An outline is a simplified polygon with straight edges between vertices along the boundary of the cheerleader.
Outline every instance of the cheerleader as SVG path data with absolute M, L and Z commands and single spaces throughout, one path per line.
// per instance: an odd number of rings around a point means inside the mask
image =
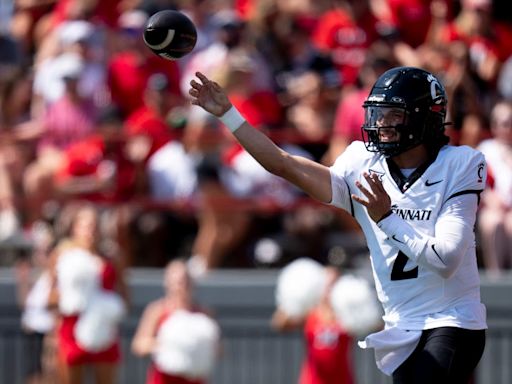
M 121 272 L 117 263 L 100 255 L 97 248 L 99 238 L 98 225 L 98 213 L 93 206 L 86 204 L 77 208 L 72 218 L 68 237 L 60 241 L 53 252 L 51 269 L 53 282 L 50 301 L 56 305 L 58 310 L 57 337 L 61 384 L 82 384 L 85 379 L 85 365 L 91 367 L 97 384 L 114 384 L 116 377 L 116 370 L 121 357 L 120 352 L 118 328 L 120 322 L 125 314 L 126 290 Z
M 166 268 L 164 278 L 165 296 L 148 304 L 142 316 L 132 342 L 132 352 L 140 357 L 150 355 L 152 361 L 147 373 L 146 384 L 204 384 L 212 372 L 217 354 L 220 337 L 220 331 L 216 322 L 209 316 L 197 308 L 192 296 L 192 283 L 184 260 L 172 260 Z
M 298 384 L 350 384 L 354 383 L 351 355 L 351 350 L 353 343 L 352 337 L 338 320 L 334 309 L 331 303 L 331 291 L 339 276 L 337 269 L 333 267 L 324 267 L 312 259 L 300 258 L 289 264 L 281 271 L 277 281 L 276 292 L 276 309 L 272 318 L 272 327 L 279 331 L 290 331 L 302 328 L 306 347 L 306 353 L 302 366 Z

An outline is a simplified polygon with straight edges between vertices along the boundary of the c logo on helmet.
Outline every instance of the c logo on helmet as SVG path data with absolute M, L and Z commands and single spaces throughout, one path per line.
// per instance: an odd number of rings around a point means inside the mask
M 440 104 L 445 101 L 444 100 L 444 94 L 443 89 L 438 80 L 438 79 L 431 74 L 427 75 L 427 79 L 430 83 L 430 87 L 431 95 L 432 99 L 435 104 Z

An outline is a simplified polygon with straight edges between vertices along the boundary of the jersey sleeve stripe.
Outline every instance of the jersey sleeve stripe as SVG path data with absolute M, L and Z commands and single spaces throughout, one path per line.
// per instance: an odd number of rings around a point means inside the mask
M 468 194 L 476 194 L 478 199 L 478 203 L 480 203 L 480 194 L 484 191 L 482 190 L 462 190 L 464 191 L 460 191 L 453 194 L 448 197 L 445 202 L 455 197 Z

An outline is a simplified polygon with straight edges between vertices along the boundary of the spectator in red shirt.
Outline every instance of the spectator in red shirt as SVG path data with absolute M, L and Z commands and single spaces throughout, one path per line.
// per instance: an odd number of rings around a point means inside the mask
M 261 62 L 245 49 L 241 48 L 235 48 L 228 52 L 223 70 L 219 74 L 219 80 L 225 87 L 234 103 L 247 117 L 251 124 L 259 128 L 277 128 L 281 127 L 284 121 L 284 113 L 283 108 L 278 99 L 276 94 L 270 86 L 264 86 L 255 82 L 258 77 L 261 69 Z
M 379 21 L 370 8 L 368 0 L 352 0 L 350 1 L 334 1 L 334 6 L 323 14 L 319 19 L 313 35 L 313 40 L 319 49 L 329 53 L 340 72 L 344 84 L 355 84 L 358 72 L 363 63 L 368 47 L 379 38 L 379 33 L 378 29 Z
M 144 104 L 128 116 L 125 122 L 125 130 L 127 137 L 132 138 L 131 144 L 135 143 L 136 139 L 145 140 L 147 144 L 147 151 L 143 154 L 142 161 L 146 162 L 150 156 L 171 139 L 171 114 L 174 108 L 180 106 L 182 99 L 173 94 L 171 86 L 167 78 L 164 74 L 158 73 L 149 77 L 144 94 Z M 130 141 L 129 146 L 128 151 L 130 148 Z
M 381 15 L 382 17 L 396 33 L 401 42 L 407 44 L 413 48 L 415 48 L 425 43 L 429 36 L 433 16 L 431 11 L 431 7 L 445 7 L 448 18 L 451 14 L 450 3 L 446 0 L 387 0 L 379 3 L 384 4 Z
M 497 77 L 500 65 L 512 54 L 512 47 L 510 44 L 512 37 L 512 28 L 507 24 L 493 20 L 492 15 L 492 0 L 463 0 L 461 3 L 461 10 L 452 22 L 448 22 L 445 27 L 441 37 L 444 42 L 457 41 L 462 41 L 469 47 L 469 55 L 472 69 L 479 78 L 490 85 L 494 83 Z
M 114 109 L 103 111 L 95 130 L 98 132 L 71 146 L 66 150 L 60 163 L 55 179 L 56 188 L 64 198 L 86 198 L 93 201 L 112 202 L 122 202 L 134 197 L 137 193 L 136 185 L 137 169 L 134 163 L 127 157 L 122 132 L 122 120 L 118 111 Z

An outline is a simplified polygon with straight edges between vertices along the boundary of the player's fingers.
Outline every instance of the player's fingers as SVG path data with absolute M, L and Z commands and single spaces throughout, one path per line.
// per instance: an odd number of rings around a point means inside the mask
M 364 172 L 364 176 L 367 181 L 368 182 L 373 193 L 377 195 L 381 195 L 386 193 L 379 178 L 377 174 L 374 174 L 376 173 L 370 175 Z
M 215 82 L 211 82 L 212 86 L 214 90 L 220 92 L 222 90 L 219 84 Z
M 354 194 L 351 194 L 352 199 L 357 202 L 367 207 L 368 207 L 369 204 L 370 203 L 360 197 Z
M 195 89 L 191 88 L 193 89 L 189 89 L 189 94 L 194 97 L 198 97 L 199 95 L 199 91 Z
M 206 84 L 210 82 L 210 81 L 205 75 L 200 72 L 196 72 L 196 76 L 200 79 L 203 84 Z
M 371 177 L 377 190 L 383 193 L 385 193 L 385 190 L 382 184 L 382 182 L 379 177 L 378 174 L 375 173 L 371 175 Z
M 190 83 L 191 87 L 198 90 L 203 86 L 194 80 L 191 80 Z
M 374 198 L 373 192 L 372 194 L 368 189 L 367 189 L 358 181 L 356 181 L 356 185 L 364 195 L 370 199 L 370 198 Z
M 376 187 L 375 182 L 372 176 L 366 172 L 365 173 L 364 171 L 363 176 L 367 182 L 370 187 L 370 189 L 374 192 L 376 192 Z

